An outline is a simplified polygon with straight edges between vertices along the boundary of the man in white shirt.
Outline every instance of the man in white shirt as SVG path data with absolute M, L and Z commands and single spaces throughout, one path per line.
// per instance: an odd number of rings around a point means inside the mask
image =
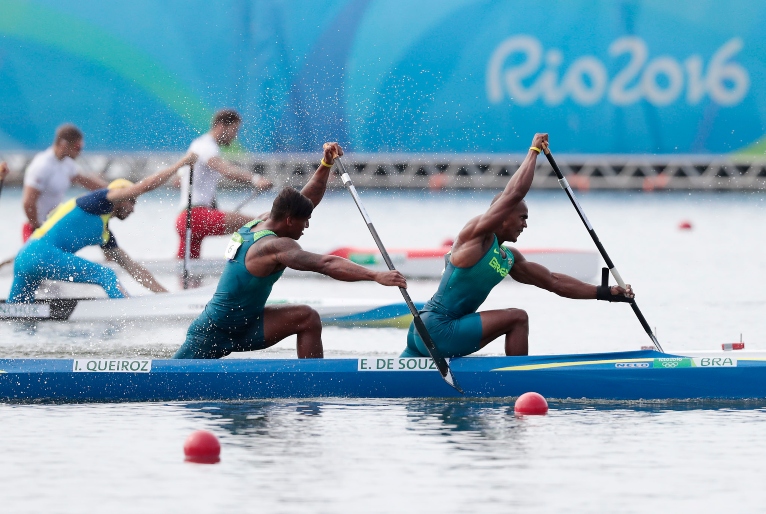
M 253 185 L 256 189 L 265 190 L 272 187 L 271 182 L 223 159 L 221 155 L 221 146 L 228 146 L 236 139 L 241 123 L 241 117 L 235 110 L 224 109 L 214 115 L 210 131 L 194 140 L 188 150 L 198 156 L 192 179 L 191 240 L 190 257 L 196 259 L 200 257 L 202 240 L 207 236 L 231 234 L 253 218 L 236 212 L 226 212 L 217 209 L 216 200 L 217 186 L 222 176 L 232 180 Z M 181 205 L 184 209 L 177 218 L 176 227 L 180 240 L 177 258 L 182 259 L 185 253 L 185 235 L 187 214 L 189 178 L 189 167 L 180 170 L 181 196 Z
M 90 190 L 105 188 L 108 184 L 99 178 L 81 174 L 75 160 L 83 149 L 83 133 L 73 124 L 66 124 L 59 127 L 56 131 L 53 146 L 35 156 L 26 169 L 23 183 L 22 204 L 28 221 L 22 226 L 22 238 L 25 243 L 34 230 L 40 227 L 52 209 L 62 202 L 73 182 Z

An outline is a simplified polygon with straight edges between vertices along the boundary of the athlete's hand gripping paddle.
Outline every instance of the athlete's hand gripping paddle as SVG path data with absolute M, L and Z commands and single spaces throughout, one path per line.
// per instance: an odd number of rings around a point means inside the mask
M 606 251 L 576 198 L 568 182 L 561 172 L 548 147 L 546 145 L 543 150 L 558 179 L 560 185 L 564 190 L 572 203 L 605 262 L 608 268 L 620 287 L 626 288 L 626 285 Z M 634 312 L 644 329 L 651 339 L 657 350 L 664 353 L 664 351 L 651 329 L 648 323 L 638 307 L 634 298 L 630 298 L 629 302 Z
M 405 288 L 399 287 L 400 291 L 414 319 L 414 324 L 417 331 L 423 341 L 439 371 L 443 379 L 451 386 L 461 393 L 463 392 L 456 380 L 446 360 L 440 353 L 433 342 L 422 320 L 409 295 Z M 344 185 L 351 194 L 388 268 L 393 271 L 395 268 L 368 214 L 363 206 L 356 190 L 340 158 L 338 156 L 335 160 L 339 163 L 342 173 L 341 177 Z
M 192 194 L 194 165 L 190 163 L 188 191 L 188 202 L 186 211 L 185 246 L 184 258 L 183 277 L 183 289 L 189 289 L 189 274 L 191 240 L 192 230 Z

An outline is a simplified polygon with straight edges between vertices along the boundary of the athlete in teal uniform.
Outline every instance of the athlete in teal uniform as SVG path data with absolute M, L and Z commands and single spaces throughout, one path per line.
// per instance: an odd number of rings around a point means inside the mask
M 262 277 L 256 276 L 248 272 L 245 261 L 248 251 L 253 244 L 265 237 L 278 237 L 272 230 L 251 230 L 263 220 L 255 220 L 246 224 L 235 233 L 241 237 L 240 245 L 233 258 L 228 261 L 220 278 L 216 292 L 199 317 L 193 322 L 188 331 L 186 342 L 173 358 L 220 358 L 232 352 L 257 350 L 265 348 L 264 328 L 263 319 L 265 305 L 274 284 L 283 274 L 284 268 Z
M 226 253 L 227 263 L 214 295 L 201 314 L 190 326 L 186 339 L 174 358 L 219 358 L 234 352 L 258 350 L 269 347 L 289 336 L 297 334 L 297 353 L 299 358 L 323 358 L 320 318 L 316 311 L 305 305 L 265 306 L 273 285 L 281 276 L 286 267 L 301 270 L 314 271 L 342 281 L 374 281 L 387 286 L 406 287 L 406 279 L 397 271 L 375 272 L 339 257 L 315 254 L 302 250 L 297 241 L 309 225 L 309 219 L 314 208 L 323 198 L 334 159 L 342 155 L 342 150 L 337 143 L 325 143 L 322 163 L 301 192 L 288 188 L 283 189 L 274 201 L 271 211 L 244 226 L 233 236 Z
M 183 166 L 194 162 L 195 156 L 191 153 L 173 166 L 148 177 L 135 184 L 123 179 L 114 180 L 107 189 L 101 189 L 61 204 L 50 214 L 45 223 L 34 232 L 14 261 L 14 278 L 8 302 L 34 302 L 36 289 L 43 280 L 52 280 L 100 284 L 110 298 L 122 298 L 126 294 L 112 269 L 74 255 L 78 250 L 91 245 L 100 245 L 108 259 L 116 261 L 140 283 L 154 292 L 166 292 L 147 270 L 135 262 L 118 246 L 108 226 L 110 218 L 126 219 L 133 211 L 137 197 L 161 185 Z
M 537 156 L 548 144 L 548 134 L 536 134 L 527 156 L 502 193 L 495 198 L 486 213 L 471 220 L 464 226 L 447 257 L 445 270 L 436 293 L 426 304 L 421 312 L 422 319 L 438 349 L 447 357 L 465 356 L 475 352 L 500 336 L 505 336 L 505 355 L 526 355 L 528 351 L 528 318 L 525 311 L 514 308 L 476 312 L 493 288 L 509 275 L 516 281 L 545 289 L 564 297 L 576 299 L 596 299 L 610 301 L 628 301 L 634 296 L 631 288 L 597 286 L 585 283 L 567 275 L 551 272 L 541 265 L 527 261 L 518 250 L 502 246 L 501 241 L 515 241 L 527 225 L 528 211 L 524 198 L 531 187 Z M 429 356 L 428 350 L 412 324 L 408 331 L 407 346 L 401 357 Z

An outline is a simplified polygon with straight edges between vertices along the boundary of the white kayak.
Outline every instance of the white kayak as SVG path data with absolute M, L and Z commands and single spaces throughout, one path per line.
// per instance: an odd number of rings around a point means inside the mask
M 569 275 L 584 281 L 592 281 L 597 276 L 600 265 L 600 257 L 596 251 L 562 249 L 520 249 L 527 260 L 541 264 L 552 271 Z M 408 278 L 439 279 L 444 268 L 445 256 L 451 248 L 447 246 L 441 248 L 427 249 L 390 249 L 389 253 L 396 268 Z M 377 271 L 382 271 L 388 269 L 377 249 L 345 247 L 334 250 L 328 254 L 346 258 L 356 263 Z M 221 275 L 226 259 L 198 259 L 190 262 L 190 271 L 192 275 L 203 276 L 216 276 Z M 181 274 L 183 270 L 183 261 L 174 259 L 149 261 L 141 263 L 155 275 Z M 284 276 L 304 276 L 309 273 L 286 269 Z M 116 266 L 115 271 L 122 272 Z
M 10 304 L 0 300 L 0 319 L 18 319 L 76 321 L 139 320 L 191 320 L 200 314 L 214 293 L 215 285 L 180 292 L 155 294 L 119 299 L 98 299 L 54 298 L 41 300 L 32 304 Z M 329 324 L 353 326 L 375 326 L 398 327 L 407 326 L 412 318 L 406 304 L 374 299 L 312 298 L 295 298 L 271 298 L 266 305 L 309 305 L 319 313 L 324 323 Z

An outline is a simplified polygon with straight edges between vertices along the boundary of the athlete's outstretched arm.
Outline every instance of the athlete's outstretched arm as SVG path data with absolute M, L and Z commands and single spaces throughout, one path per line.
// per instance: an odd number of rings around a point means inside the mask
M 83 173 L 79 173 L 73 177 L 72 182 L 76 183 L 81 186 L 89 190 L 95 190 L 107 187 L 108 183 L 101 178 L 101 177 L 82 174 Z
M 470 234 L 464 234 L 459 238 L 464 240 L 496 232 L 509 215 L 525 197 L 532 185 L 538 152 L 529 148 L 526 158 L 510 180 L 498 199 L 489 208 L 486 213 L 478 217 L 474 223 L 465 227 L 470 230 Z M 548 146 L 548 133 L 536 133 L 531 145 L 541 150 Z
M 337 280 L 349 282 L 360 281 L 374 281 L 383 285 L 390 286 L 407 287 L 406 278 L 397 271 L 376 272 L 356 264 L 346 259 L 336 256 L 317 254 L 305 251 L 293 240 L 283 238 L 273 244 L 273 254 L 277 262 L 290 268 L 302 271 L 314 271 L 328 276 Z
M 253 174 L 237 165 L 227 161 L 219 157 L 215 157 L 208 160 L 209 167 L 217 171 L 223 176 L 232 180 L 244 183 L 249 183 L 259 190 L 264 191 L 269 189 L 273 186 L 272 182 L 257 174 Z
M 107 199 L 112 202 L 134 199 L 145 193 L 155 189 L 161 185 L 174 175 L 178 170 L 184 166 L 192 164 L 196 161 L 197 155 L 190 152 L 173 165 L 168 168 L 159 171 L 147 177 L 130 187 L 109 190 L 107 194 Z
M 514 263 L 510 273 L 511 277 L 518 282 L 535 286 L 552 292 L 560 296 L 573 299 L 597 299 L 597 286 L 583 282 L 573 277 L 564 274 L 552 272 L 543 266 L 526 260 L 515 248 L 512 252 L 514 256 Z M 610 291 L 611 295 L 616 296 L 621 295 L 631 298 L 635 296 L 631 287 L 627 284 L 627 290 L 619 286 L 611 286 Z
M 156 280 L 148 270 L 138 263 L 133 260 L 125 251 L 118 247 L 108 248 L 103 250 L 107 260 L 114 261 L 129 273 L 139 284 L 156 293 L 167 292 L 167 290 L 160 284 Z

